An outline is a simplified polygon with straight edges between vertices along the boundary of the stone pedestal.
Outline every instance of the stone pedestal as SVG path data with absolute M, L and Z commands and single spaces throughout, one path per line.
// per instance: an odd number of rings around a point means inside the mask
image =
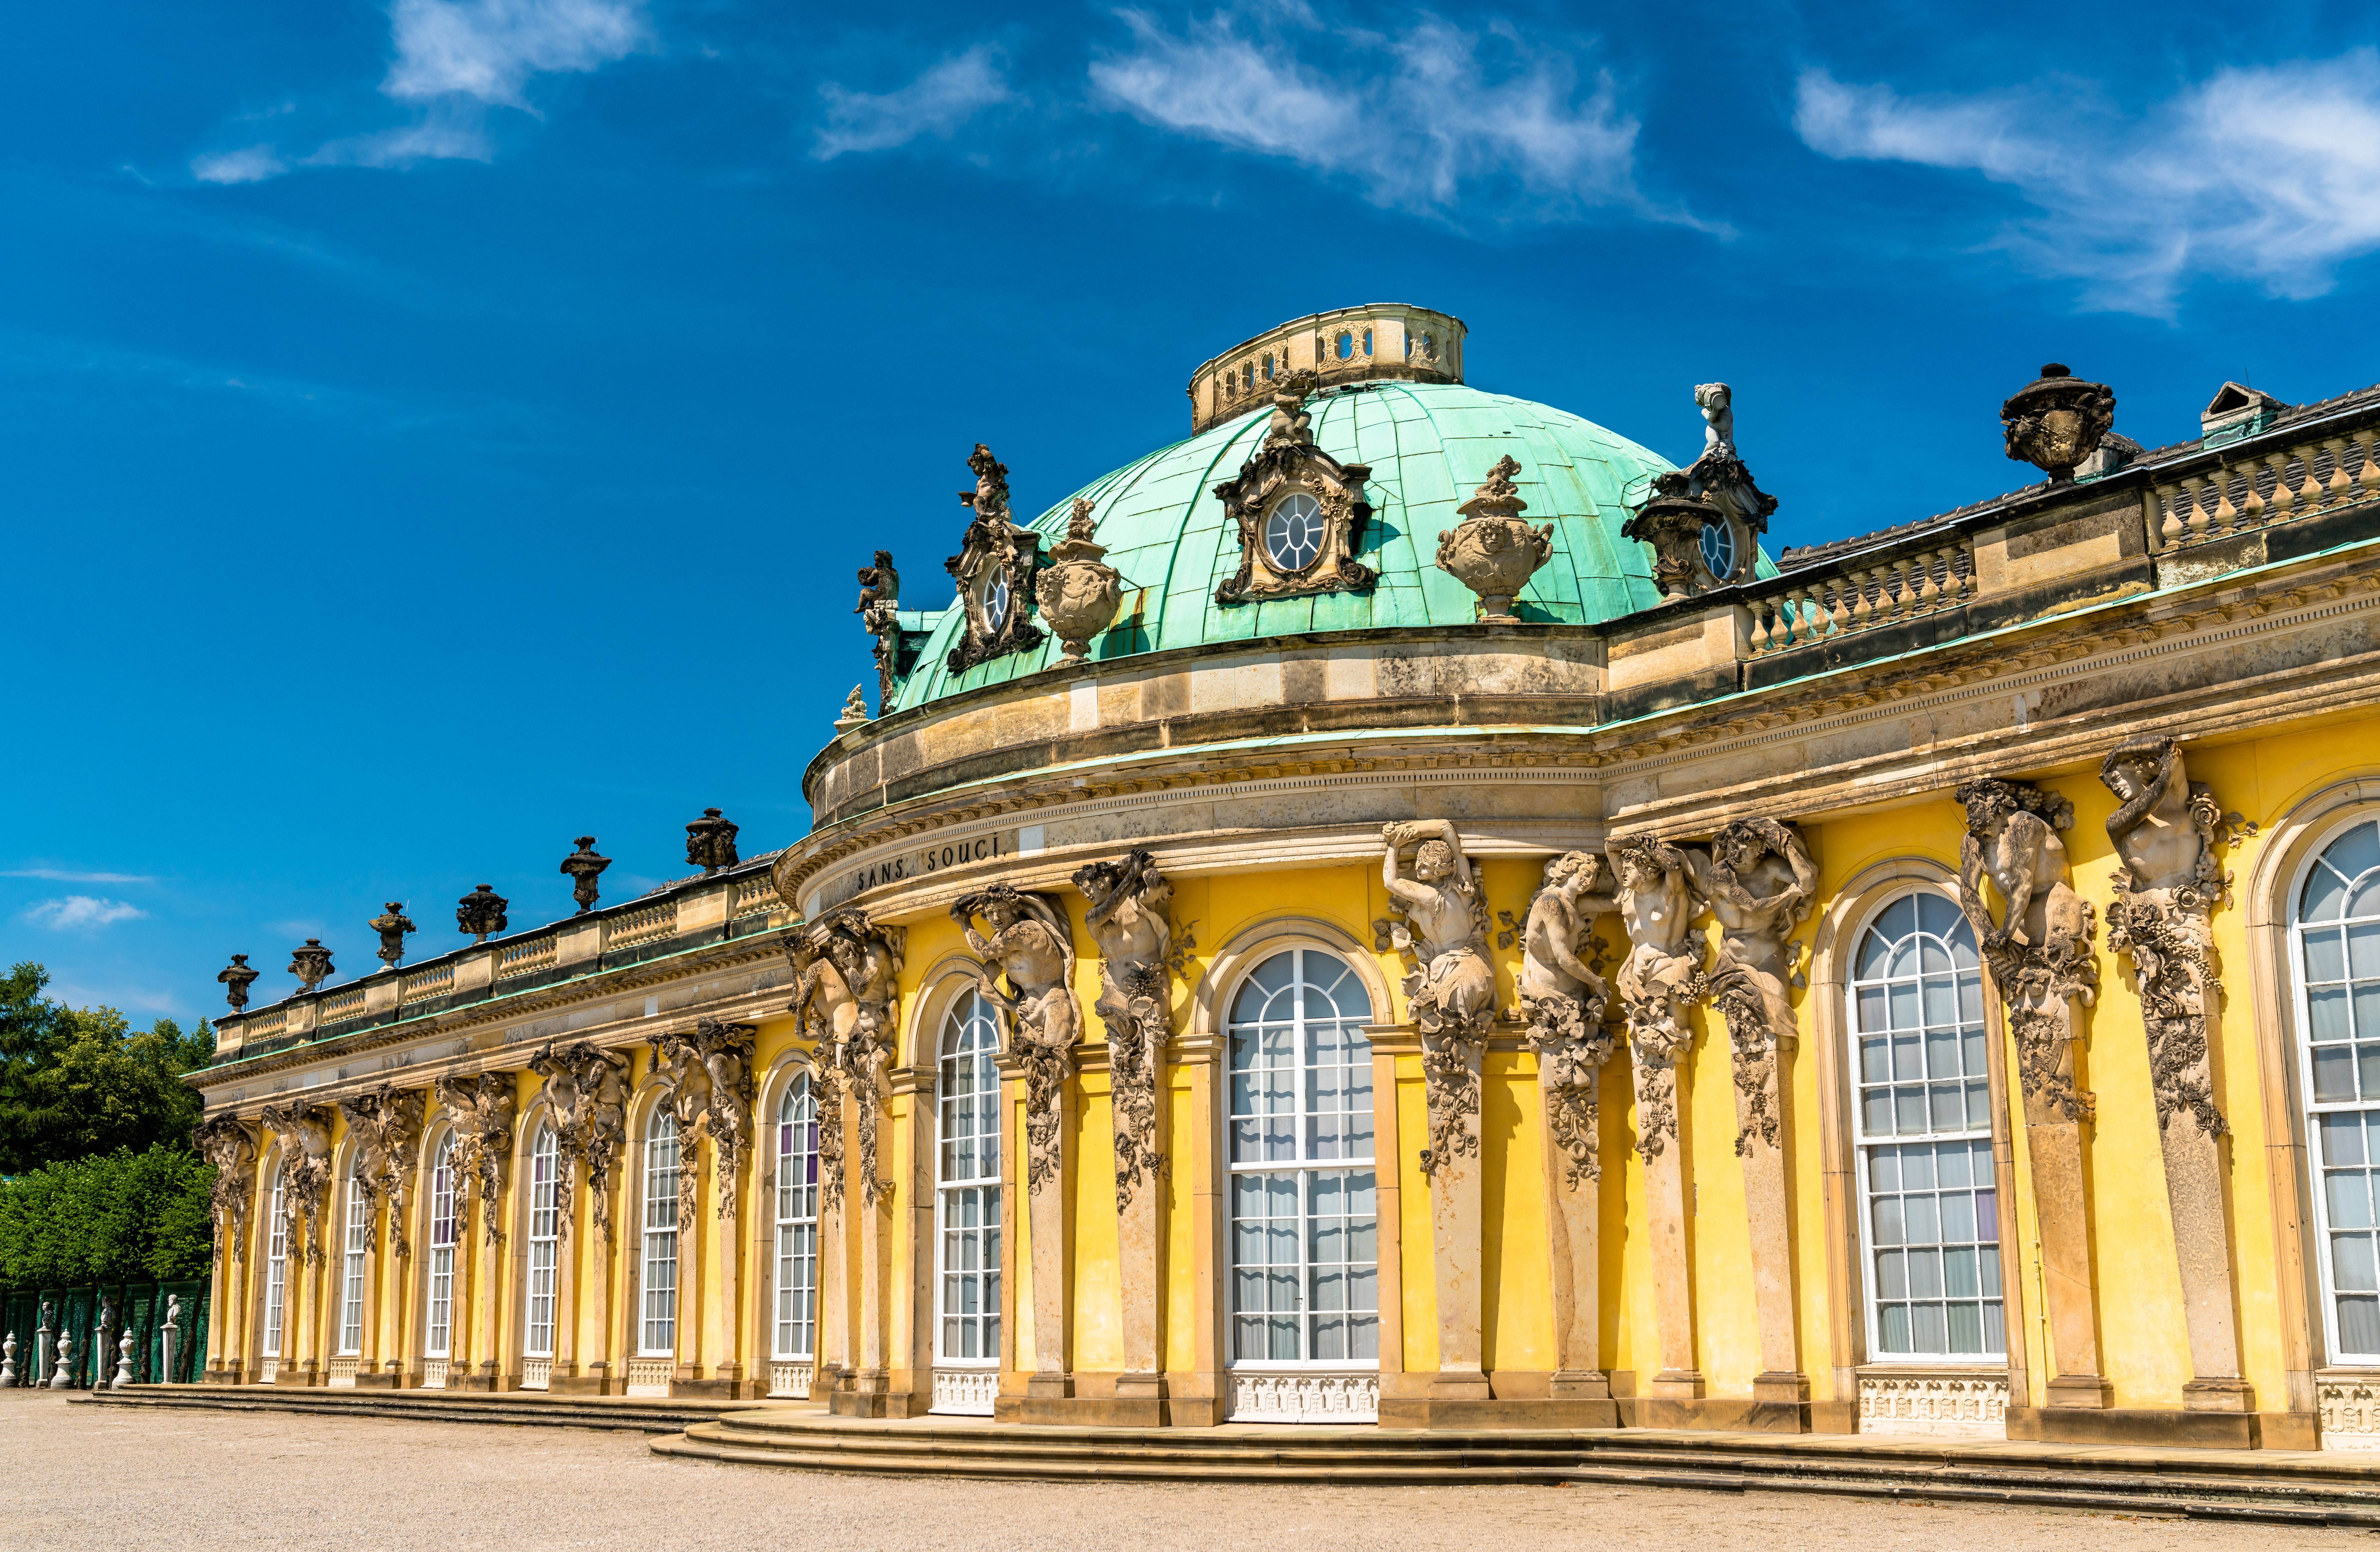
M 2099 1372 L 2081 1155 L 2081 1127 L 2044 1097 L 2026 1096 L 2026 1145 L 2040 1232 L 2042 1271 L 2055 1376 L 2047 1382 L 2046 1402 L 2051 1408 L 2105 1408 L 2108 1389 Z
M 2184 1406 L 2194 1411 L 2253 1412 L 2252 1393 L 2240 1376 L 2222 1186 L 2223 1169 L 2219 1136 L 2204 1129 L 2196 1114 L 2178 1108 L 2161 1127 L 2161 1144 L 2194 1377 L 2184 1388 Z
M 1697 1366 L 1694 1344 L 1693 1296 L 1684 1230 L 1686 1219 L 1684 1161 L 1678 1125 L 1683 1098 L 1678 1066 L 1638 1059 L 1633 1069 L 1639 1137 L 1648 1196 L 1650 1253 L 1655 1275 L 1657 1335 L 1660 1366 L 1646 1385 L 1645 1395 L 1661 1400 L 1698 1400 L 1704 1393 L 1704 1379 Z
M 1540 1150 L 1545 1197 L 1548 1206 L 1548 1258 L 1551 1274 L 1555 1371 L 1549 1382 L 1549 1395 L 1555 1400 L 1609 1400 L 1609 1383 L 1600 1355 L 1599 1158 L 1590 1150 L 1581 1158 L 1560 1146 L 1554 1122 L 1564 1096 L 1552 1087 L 1553 1062 L 1540 1057 Z M 1600 1073 L 1589 1078 L 1584 1113 L 1572 1119 L 1592 1141 L 1599 1112 Z
M 1799 1368 L 1789 1225 L 1788 1138 L 1779 1092 L 1784 1053 L 1790 1047 L 1780 1046 L 1777 1061 L 1767 1062 L 1763 1082 L 1750 1090 L 1738 1084 L 1739 1155 L 1742 1165 L 1754 1283 L 1752 1291 L 1757 1324 L 1762 1370 L 1753 1383 L 1755 1400 L 1801 1403 L 1809 1400 L 1809 1381 Z
M 1431 1400 L 1488 1400 L 1492 1391 L 1483 1367 L 1483 1161 L 1479 1124 L 1483 1042 L 1439 1037 L 1426 1038 L 1425 1072 L 1431 1114 L 1430 1193 L 1439 1362 L 1427 1391 Z
M 1075 1124 L 1075 1083 L 1069 1078 L 1052 1084 L 1046 1115 L 1037 1119 L 1028 1114 L 1026 1157 L 1034 1365 L 1026 1383 L 1026 1396 L 1042 1400 L 1072 1397 L 1067 1206 L 1070 1193 L 1070 1144 Z

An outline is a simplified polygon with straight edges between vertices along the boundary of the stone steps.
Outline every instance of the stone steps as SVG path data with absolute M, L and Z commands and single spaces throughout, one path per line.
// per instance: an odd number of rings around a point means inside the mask
M 1341 1428 L 1095 1429 L 842 1419 L 799 1404 L 774 1411 L 731 1413 L 651 1442 L 655 1451 L 673 1456 L 850 1473 L 951 1475 L 1018 1480 L 1184 1480 L 1407 1485 L 1592 1483 L 1733 1492 L 1757 1490 L 2380 1528 L 2380 1461 L 2279 1451 L 2166 1450 L 1875 1437 L 1658 1433 L 1650 1430 L 1464 1432 Z
M 289 1387 L 201 1385 L 144 1386 L 79 1393 L 71 1398 L 77 1404 L 282 1413 L 674 1433 L 732 1412 L 749 1411 L 767 1402 L 544 1396 L 535 1392 L 477 1393 L 428 1390 L 378 1390 Z

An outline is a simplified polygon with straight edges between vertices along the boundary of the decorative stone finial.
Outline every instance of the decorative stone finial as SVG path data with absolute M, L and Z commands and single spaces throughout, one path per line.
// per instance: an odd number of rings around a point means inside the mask
M 735 840 L 740 827 L 722 817 L 722 810 L 711 806 L 703 810 L 703 817 L 687 824 L 686 860 L 690 865 L 701 867 L 707 875 L 735 865 L 739 861 Z
M 249 988 L 261 974 L 248 965 L 246 954 L 233 954 L 230 964 L 218 974 L 217 980 L 225 986 L 227 1004 L 236 1012 L 243 1010 L 249 1001 Z
M 489 935 L 506 931 L 508 901 L 495 893 L 488 884 L 480 883 L 471 893 L 460 898 L 456 914 L 460 932 L 474 935 L 476 942 L 484 942 Z
M 862 685 L 855 685 L 846 703 L 832 723 L 838 734 L 866 725 L 871 719 L 868 711 Z
M 376 956 L 393 969 L 401 962 L 405 952 L 404 937 L 417 930 L 415 925 L 405 914 L 402 902 L 390 902 L 384 903 L 384 914 L 366 924 L 380 937 L 381 944 Z
M 332 951 L 323 947 L 319 939 L 308 939 L 303 946 L 294 951 L 288 972 L 300 980 L 302 992 L 311 993 L 321 982 L 334 972 Z
M 1519 623 L 1512 612 L 1516 595 L 1551 554 L 1553 525 L 1532 526 L 1517 515 L 1526 507 L 1512 479 L 1522 467 L 1507 455 L 1490 469 L 1488 479 L 1457 509 L 1465 519 L 1453 529 L 1440 531 L 1436 564 L 1480 596 L 1483 622 Z
M 596 838 L 591 835 L 584 835 L 574 840 L 577 850 L 561 862 L 559 871 L 573 878 L 577 914 L 585 915 L 599 900 L 598 878 L 611 864 L 611 859 L 597 855 L 593 850 Z
M 2116 399 L 2108 385 L 2075 379 L 2066 365 L 2055 362 L 2044 365 L 2040 378 L 2006 400 L 2001 410 L 2008 457 L 2032 463 L 2048 474 L 2052 484 L 2070 481 L 2075 467 L 2090 458 L 2112 426 Z
M 1107 628 L 1115 616 L 1121 599 L 1121 574 L 1101 561 L 1107 550 L 1094 541 L 1093 503 L 1077 495 L 1074 501 L 1067 537 L 1052 548 L 1052 563 L 1037 576 L 1036 589 L 1042 615 L 1060 637 L 1064 661 L 1077 662 L 1087 656 L 1089 638 Z

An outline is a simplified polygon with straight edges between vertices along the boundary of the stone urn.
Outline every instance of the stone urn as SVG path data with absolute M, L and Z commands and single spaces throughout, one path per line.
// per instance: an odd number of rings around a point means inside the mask
M 1435 564 L 1479 596 L 1483 623 L 1519 623 L 1513 610 L 1515 597 L 1537 569 L 1551 557 L 1552 524 L 1533 525 L 1517 515 L 1525 506 L 1512 478 L 1521 467 L 1507 455 L 1491 468 L 1488 480 L 1456 509 L 1465 517 L 1455 528 L 1441 531 Z
M 1064 661 L 1080 662 L 1087 655 L 1090 638 L 1108 627 L 1114 618 L 1121 601 L 1121 577 L 1116 569 L 1102 563 L 1106 549 L 1095 542 L 1091 502 L 1076 497 L 1066 538 L 1052 546 L 1050 562 L 1036 576 L 1035 589 L 1040 614 L 1060 638 Z
M 2006 400 L 2002 409 L 2007 455 L 2011 460 L 2030 462 L 2048 474 L 2052 484 L 2070 481 L 2074 468 L 2090 458 L 2112 426 L 2116 398 L 2108 385 L 2075 379 L 2064 364 L 2052 363 L 2043 366 L 2040 378 Z

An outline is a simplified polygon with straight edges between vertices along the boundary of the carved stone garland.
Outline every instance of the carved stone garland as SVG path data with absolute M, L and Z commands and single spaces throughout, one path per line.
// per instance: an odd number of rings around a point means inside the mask
M 1344 465 L 1315 445 L 1304 401 L 1317 387 L 1314 374 L 1300 370 L 1275 385 L 1273 415 L 1265 439 L 1236 477 L 1212 489 L 1238 530 L 1243 556 L 1236 574 L 1217 588 L 1216 601 L 1225 605 L 1272 599 L 1367 590 L 1377 583 L 1378 572 L 1355 560 L 1372 508 L 1364 498 L 1369 466 Z M 1267 547 L 1265 528 L 1280 503 L 1299 493 L 1313 500 L 1317 510 L 1305 521 L 1318 530 L 1278 561 Z
M 963 538 L 961 552 L 944 563 L 957 588 L 956 599 L 965 617 L 962 637 L 947 656 L 948 672 L 957 674 L 982 661 L 1039 647 L 1048 637 L 1026 617 L 1035 598 L 1034 578 L 1041 561 L 1041 536 L 1012 521 L 1005 467 L 980 443 L 967 462 L 977 476 L 977 488 L 959 496 L 975 515 Z
M 2067 849 L 2058 834 L 2074 822 L 2071 802 L 2051 791 L 1996 777 L 1959 786 L 1953 796 L 1965 808 L 1967 830 L 1961 844 L 1959 897 L 2007 1011 L 2009 1031 L 2016 1046 L 2036 1206 L 2055 1375 L 2049 1383 L 2052 1405 L 2105 1407 L 2107 1388 L 2099 1374 L 2079 1126 L 2094 1113 L 2093 1097 L 2077 1083 L 2071 1002 L 2095 1000 L 2098 971 L 2090 946 L 2095 928 L 2095 909 L 2070 887 Z M 2002 903 L 2008 919 L 1996 918 L 1982 891 L 1987 877 Z

